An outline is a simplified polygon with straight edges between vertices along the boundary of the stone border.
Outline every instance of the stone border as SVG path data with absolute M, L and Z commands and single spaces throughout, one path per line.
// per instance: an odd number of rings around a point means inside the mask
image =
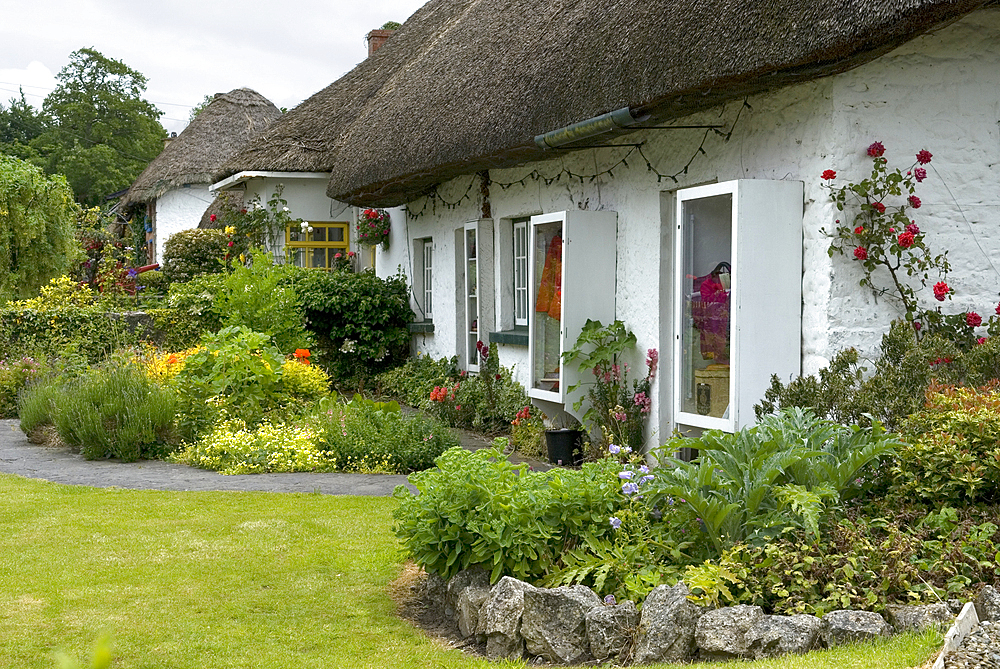
M 967 602 L 946 635 L 943 647 L 930 669 L 944 669 L 945 665 L 944 659 L 947 654 L 959 648 L 967 635 L 980 623 L 974 602 Z

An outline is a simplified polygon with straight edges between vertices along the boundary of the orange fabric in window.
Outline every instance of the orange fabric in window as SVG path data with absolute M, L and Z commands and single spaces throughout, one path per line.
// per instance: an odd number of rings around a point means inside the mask
M 554 319 L 559 320 L 561 316 L 561 288 L 562 242 L 561 236 L 557 235 L 551 241 L 548 248 L 537 295 L 535 307 L 535 311 L 539 313 L 546 313 Z

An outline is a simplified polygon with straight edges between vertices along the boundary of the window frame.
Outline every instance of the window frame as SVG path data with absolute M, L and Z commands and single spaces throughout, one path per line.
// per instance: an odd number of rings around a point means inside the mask
M 514 326 L 528 326 L 529 312 L 528 259 L 528 223 L 531 217 L 512 219 L 512 248 L 513 256 L 512 269 Z M 521 254 L 519 256 L 519 240 Z
M 313 232 L 307 232 L 307 241 L 291 241 L 292 228 L 297 226 L 291 223 L 285 228 L 285 262 L 293 265 L 293 251 L 300 249 L 304 251 L 303 255 L 307 263 L 311 263 L 313 254 L 308 251 L 319 249 L 326 249 L 326 255 L 327 265 L 323 267 L 317 267 L 307 264 L 302 267 L 310 269 L 321 269 L 327 271 L 332 269 L 334 260 L 331 256 L 330 249 L 341 251 L 346 255 L 350 252 L 350 223 L 342 221 L 323 221 L 319 222 L 307 222 L 309 226 L 314 228 L 323 227 L 328 231 L 325 237 L 329 239 L 329 230 L 335 228 L 343 229 L 343 241 L 312 241 Z

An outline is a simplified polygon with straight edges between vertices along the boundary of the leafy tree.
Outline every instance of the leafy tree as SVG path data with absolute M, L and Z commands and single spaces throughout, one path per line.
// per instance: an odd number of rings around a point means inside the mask
M 13 298 L 26 298 L 34 296 L 40 287 L 68 270 L 77 253 L 74 235 L 76 218 L 79 208 L 73 201 L 73 194 L 62 175 L 46 177 L 39 168 L 25 161 L 9 156 L 0 155 L 0 302 Z
M 210 94 L 205 96 L 201 102 L 191 109 L 189 116 L 189 123 L 193 121 L 196 117 L 199 114 L 213 101 L 215 96 Z
M 6 109 L 0 104 L 0 153 L 14 156 L 27 160 L 38 160 L 38 153 L 30 146 L 30 142 L 41 134 L 47 125 L 45 115 L 36 111 L 26 100 L 22 89 L 20 93 L 20 98 L 11 98 Z
M 44 158 L 47 173 L 64 173 L 81 203 L 98 204 L 107 195 L 127 187 L 162 149 L 162 141 L 166 133 L 159 121 L 162 112 L 143 98 L 147 82 L 146 77 L 120 61 L 108 58 L 92 48 L 83 48 L 70 55 L 70 63 L 56 76 L 60 83 L 44 101 L 43 112 L 52 118 L 51 125 L 32 143 Z

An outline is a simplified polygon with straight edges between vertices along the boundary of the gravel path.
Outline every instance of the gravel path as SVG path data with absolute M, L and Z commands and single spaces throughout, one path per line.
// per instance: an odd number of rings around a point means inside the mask
M 226 476 L 218 473 L 160 461 L 143 461 L 132 463 L 105 460 L 89 461 L 64 449 L 31 444 L 21 431 L 17 420 L 0 420 L 0 472 L 65 484 L 110 488 L 186 491 L 254 491 L 296 493 L 319 493 L 333 495 L 389 496 L 396 486 L 407 483 L 404 475 L 347 474 L 343 473 L 284 473 Z

